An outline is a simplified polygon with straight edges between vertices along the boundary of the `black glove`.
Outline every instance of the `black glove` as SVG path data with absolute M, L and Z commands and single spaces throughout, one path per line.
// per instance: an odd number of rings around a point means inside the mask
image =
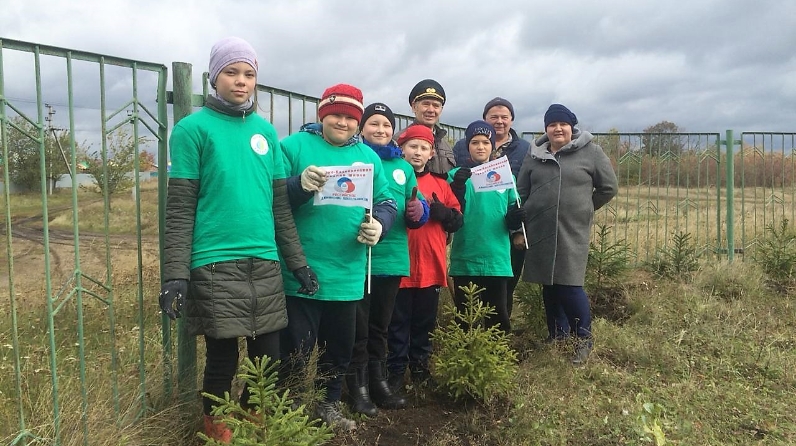
M 471 177 L 471 172 L 470 168 L 466 167 L 461 167 L 455 172 L 453 176 L 453 180 L 450 187 L 457 189 L 463 189 L 467 180 Z
M 454 210 L 446 206 L 441 202 L 439 200 L 436 193 L 432 193 L 432 200 L 430 204 L 429 218 L 433 220 L 443 222 L 449 220 L 454 212 Z
M 161 309 L 170 319 L 174 320 L 180 317 L 185 297 L 187 296 L 188 290 L 188 280 L 182 279 L 166 281 L 162 286 L 159 298 L 159 304 Z
M 319 287 L 318 279 L 316 273 L 308 266 L 304 266 L 292 271 L 294 276 L 301 286 L 298 292 L 302 294 L 313 295 L 318 291 Z
M 525 209 L 517 205 L 512 205 L 508 210 L 505 219 L 507 225 L 510 229 L 515 230 L 520 228 L 522 224 L 525 219 L 526 215 Z

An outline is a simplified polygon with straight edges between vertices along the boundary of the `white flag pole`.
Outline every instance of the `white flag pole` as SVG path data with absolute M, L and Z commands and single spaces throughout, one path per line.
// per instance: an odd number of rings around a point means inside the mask
M 367 285 L 367 293 L 370 294 L 371 292 L 371 266 L 372 250 L 372 246 L 368 245 L 367 256 L 367 275 L 366 279 Z M 373 219 L 372 214 L 372 210 L 367 213 L 369 219 L 369 223 L 372 223 Z
M 367 293 L 371 295 L 371 272 L 372 246 L 368 245 L 367 256 L 367 275 L 366 279 L 367 285 Z M 366 212 L 369 218 L 369 223 L 373 222 L 372 210 L 373 208 L 373 182 L 371 182 L 370 197 L 370 210 Z

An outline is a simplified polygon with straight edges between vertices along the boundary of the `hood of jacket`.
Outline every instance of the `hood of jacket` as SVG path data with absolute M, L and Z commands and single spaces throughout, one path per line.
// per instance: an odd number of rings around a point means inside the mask
M 573 129 L 572 140 L 560 149 L 557 153 L 563 153 L 576 151 L 590 143 L 594 138 L 592 134 L 587 131 L 582 131 L 579 129 Z M 554 159 L 554 155 L 549 151 L 550 143 L 548 136 L 545 134 L 534 140 L 531 146 L 531 152 L 534 157 L 540 159 Z

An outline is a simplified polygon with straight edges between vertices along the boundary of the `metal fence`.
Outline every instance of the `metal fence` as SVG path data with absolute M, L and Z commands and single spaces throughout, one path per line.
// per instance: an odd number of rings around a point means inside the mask
M 595 223 L 611 226 L 613 242 L 624 241 L 629 245 L 635 265 L 647 262 L 661 249 L 665 249 L 676 233 L 687 234 L 701 253 L 715 259 L 734 259 L 737 254 L 745 259 L 768 229 L 796 219 L 796 133 L 743 132 L 739 140 L 734 139 L 732 131 L 725 131 L 724 139 L 720 133 L 593 133 L 595 142 L 601 146 L 613 163 L 619 181 L 620 191 L 617 197 L 596 214 Z M 527 132 L 522 136 L 531 139 L 540 134 Z
M 12 444 L 92 444 L 92 427 L 106 425 L 120 427 L 137 421 L 161 402 L 178 395 L 196 396 L 196 340 L 186 334 L 180 320 L 175 328 L 157 310 L 167 171 L 167 139 L 170 117 L 176 122 L 203 104 L 209 83 L 203 75 L 203 93 L 194 94 L 190 63 L 172 63 L 173 92 L 166 92 L 167 67 L 157 64 L 0 38 L 0 125 L 3 183 L 10 186 L 21 167 L 20 149 L 32 157 L 37 193 L 15 194 L 6 186 L 2 195 L 6 253 L 0 271 L 6 284 L 0 335 L 4 372 L 0 381 L 0 410 L 6 421 L 0 428 L 0 440 Z M 794 195 L 796 188 L 796 133 L 743 132 L 737 142 L 729 131 L 723 139 L 719 133 L 646 134 L 642 133 L 595 133 L 595 138 L 613 161 L 620 183 L 620 195 L 596 215 L 596 222 L 612 226 L 612 238 L 630 243 L 636 263 L 646 261 L 678 231 L 689 232 L 702 250 L 718 260 L 748 253 L 768 226 L 796 218 Z M 304 123 L 316 120 L 319 98 L 258 84 L 258 111 L 273 123 L 281 136 L 293 133 Z M 79 156 L 93 151 L 105 174 L 101 195 L 75 187 L 60 192 L 47 190 L 56 165 L 63 166 L 71 177 L 79 172 Z M 113 168 L 114 134 L 128 131 L 134 142 L 133 196 L 108 193 L 108 175 Z M 140 182 L 140 151 L 158 150 L 157 188 Z M 452 140 L 463 138 L 463 127 L 443 125 Z M 407 127 L 413 117 L 397 114 L 399 128 Z M 66 124 L 59 129 L 55 113 L 66 116 Z M 55 151 L 52 144 L 65 138 L 66 144 Z
M 166 66 L 157 64 L 0 38 L 0 127 L 2 135 L 3 184 L 10 185 L 22 169 L 32 168 L 34 177 L 28 187 L 41 192 L 16 196 L 5 186 L 3 200 L 5 251 L 4 319 L 0 333 L 5 365 L 0 391 L 5 422 L 0 429 L 0 437 L 8 443 L 90 444 L 89 427 L 101 409 L 111 424 L 139 417 L 146 409 L 148 388 L 147 371 L 152 358 L 146 356 L 148 327 L 159 328 L 159 317 L 152 309 L 152 294 L 144 292 L 145 257 L 157 260 L 157 241 L 144 234 L 139 161 L 140 144 L 149 139 L 166 154 Z M 51 193 L 47 185 L 57 169 L 66 169 L 71 176 L 79 173 L 78 149 L 92 147 L 94 159 L 101 164 L 103 194 L 83 194 L 76 186 L 67 193 Z M 114 142 L 121 133 L 132 138 L 134 157 L 133 200 L 111 199 Z M 114 234 L 117 218 L 110 209 L 128 212 L 136 229 L 133 235 Z M 63 127 L 55 126 L 55 112 L 67 115 Z M 52 148 L 52 142 L 66 140 L 66 147 Z M 145 83 L 147 90 L 143 97 L 138 92 Z M 87 218 L 94 226 L 86 229 Z

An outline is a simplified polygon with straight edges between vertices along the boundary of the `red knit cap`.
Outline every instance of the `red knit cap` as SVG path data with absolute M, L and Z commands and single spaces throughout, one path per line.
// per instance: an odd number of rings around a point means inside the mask
M 363 100 L 363 95 L 360 89 L 347 84 L 337 84 L 325 90 L 320 101 L 317 115 L 319 120 L 331 114 L 340 114 L 350 116 L 354 118 L 359 122 L 362 118 L 364 109 Z
M 414 139 L 419 139 L 428 142 L 433 148 L 434 144 L 434 136 L 430 128 L 420 124 L 416 124 L 408 127 L 400 134 L 397 140 L 397 144 L 401 146 L 408 141 Z

